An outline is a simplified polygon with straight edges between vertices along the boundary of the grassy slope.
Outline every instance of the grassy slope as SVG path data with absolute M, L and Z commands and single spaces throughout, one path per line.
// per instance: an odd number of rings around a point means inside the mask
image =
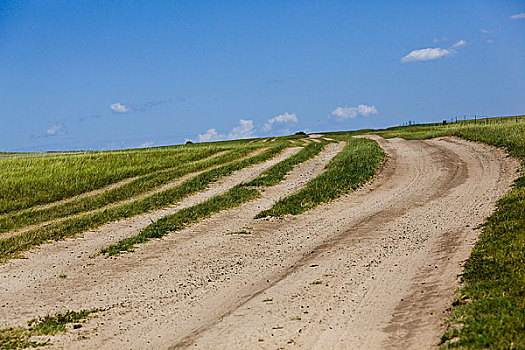
M 464 348 L 525 349 L 525 176 L 521 176 L 509 193 L 499 200 L 496 211 L 485 223 L 480 237 L 474 248 L 471 256 L 466 263 L 462 284 L 453 307 L 453 315 L 449 321 L 450 329 L 443 337 L 443 348 Z M 456 136 L 505 148 L 512 155 L 520 159 L 525 166 L 525 118 L 513 118 L 483 121 L 476 124 L 471 122 L 454 124 L 446 126 L 417 126 L 401 128 L 395 128 L 373 132 L 386 137 L 401 137 L 409 139 L 421 139 L 442 136 Z
M 121 240 L 115 244 L 101 250 L 101 254 L 107 254 L 112 256 L 121 254 L 122 252 L 133 251 L 135 245 L 146 242 L 153 238 L 158 238 L 162 237 L 170 232 L 178 231 L 189 225 L 220 211 L 239 206 L 244 203 L 259 197 L 261 193 L 252 187 L 257 186 L 272 186 L 280 182 L 285 176 L 296 165 L 314 157 L 321 152 L 324 147 L 325 143 L 310 144 L 294 155 L 282 161 L 268 169 L 255 179 L 249 182 L 238 185 L 225 193 L 213 197 L 208 200 L 188 208 L 183 209 L 171 215 L 162 218 L 151 224 L 134 236 Z
M 102 152 L 74 153 L 70 155 L 44 155 L 28 157 L 23 156 L 0 159 L 0 214 L 28 208 L 36 205 L 49 203 L 90 191 L 130 177 L 146 174 L 153 171 L 169 168 L 176 164 L 194 161 L 226 149 L 216 146 L 202 146 L 198 147 L 176 146 L 172 148 L 151 149 L 122 152 Z
M 249 158 L 233 162 L 205 172 L 187 181 L 176 187 L 150 195 L 144 198 L 126 204 L 68 219 L 61 222 L 32 230 L 0 240 L 0 261 L 15 257 L 24 251 L 51 240 L 60 240 L 100 226 L 105 223 L 138 215 L 153 210 L 162 208 L 174 203 L 191 194 L 205 189 L 208 184 L 235 171 L 254 164 L 266 161 L 281 152 L 289 144 L 281 143 L 273 143 L 272 147 L 262 153 Z
M 205 169 L 209 167 L 218 165 L 233 161 L 248 154 L 253 149 L 248 147 L 234 149 L 225 154 L 215 157 L 201 159 L 196 161 L 182 162 L 182 164 L 170 169 L 158 171 L 145 175 L 141 176 L 122 186 L 89 197 L 76 199 L 66 203 L 56 205 L 43 209 L 33 209 L 20 212 L 16 212 L 0 216 L 0 233 L 25 227 L 31 225 L 101 208 L 109 204 L 128 199 L 146 193 L 175 180 L 187 174 Z
M 371 179 L 378 167 L 383 161 L 385 154 L 374 140 L 350 138 L 343 136 L 333 136 L 346 140 L 348 144 L 342 152 L 335 157 L 328 165 L 325 172 L 309 182 L 306 187 L 294 194 L 284 198 L 275 203 L 273 207 L 258 214 L 255 218 L 260 218 L 270 216 L 282 216 L 288 214 L 298 215 L 322 203 L 330 201 L 357 188 L 357 187 Z

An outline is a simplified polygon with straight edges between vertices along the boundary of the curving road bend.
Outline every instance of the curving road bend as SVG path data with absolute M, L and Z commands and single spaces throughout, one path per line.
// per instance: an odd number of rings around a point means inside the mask
M 425 141 L 386 140 L 372 135 L 388 153 L 389 158 L 375 180 L 354 193 L 299 216 L 267 220 L 252 220 L 256 212 L 269 207 L 281 196 L 295 191 L 321 170 L 334 154 L 329 151 L 299 166 L 280 184 L 265 191 L 260 199 L 216 215 L 165 239 L 151 242 L 134 253 L 115 260 L 86 261 L 84 275 L 77 268 L 75 277 L 57 281 L 46 275 L 53 288 L 26 281 L 1 298 L 0 313 L 6 324 L 14 317 L 24 318 L 53 304 L 65 309 L 76 309 L 79 305 L 96 306 L 116 305 L 79 328 L 51 339 L 56 348 L 110 348 L 287 349 L 299 348 L 314 349 L 435 348 L 438 344 L 443 322 L 457 286 L 462 263 L 468 257 L 479 232 L 476 227 L 493 212 L 495 202 L 505 193 L 516 176 L 519 163 L 495 148 L 454 138 L 443 138 Z M 4 282 L 11 271 L 4 270 L 1 277 Z M 31 287 L 34 294 L 33 301 L 28 298 Z M 30 269 L 31 256 L 25 266 Z M 251 234 L 238 234 L 243 230 Z

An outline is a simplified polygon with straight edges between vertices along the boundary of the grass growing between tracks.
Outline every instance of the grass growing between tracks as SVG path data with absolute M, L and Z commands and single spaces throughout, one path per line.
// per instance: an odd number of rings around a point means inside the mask
M 90 314 L 102 311 L 99 309 L 93 309 L 89 310 L 83 310 L 79 312 L 69 311 L 65 313 L 52 316 L 46 316 L 42 318 L 32 320 L 28 322 L 28 327 L 13 327 L 0 329 L 0 349 L 20 349 L 32 347 L 39 347 L 49 345 L 49 340 L 33 340 L 32 337 L 37 336 L 42 336 L 53 335 L 66 332 L 66 325 L 73 323 L 77 323 L 86 319 Z
M 277 144 L 262 153 L 249 158 L 233 162 L 200 174 L 176 187 L 159 192 L 126 204 L 120 205 L 103 210 L 67 219 L 58 223 L 31 230 L 0 240 L 0 260 L 4 260 L 18 256 L 22 252 L 51 240 L 60 240 L 98 227 L 109 222 L 138 215 L 147 212 L 165 207 L 178 201 L 191 194 L 205 189 L 207 185 L 242 168 L 268 160 L 282 151 L 288 145 L 284 144 Z
M 151 224 L 142 230 L 135 236 L 123 239 L 115 244 L 101 250 L 100 253 L 112 256 L 118 255 L 125 252 L 133 251 L 137 244 L 144 243 L 154 238 L 160 238 L 171 232 L 177 231 L 181 230 L 190 224 L 197 222 L 212 215 L 212 214 L 239 206 L 247 202 L 260 197 L 260 192 L 252 187 L 263 186 L 267 187 L 275 185 L 284 179 L 285 175 L 291 171 L 295 165 L 299 164 L 308 160 L 319 154 L 325 146 L 325 143 L 310 144 L 294 155 L 282 161 L 268 169 L 255 179 L 249 182 L 238 185 L 234 187 L 225 193 L 213 197 L 208 200 L 188 208 L 183 209 L 171 215 L 166 216 Z
M 59 204 L 43 209 L 33 209 L 21 212 L 0 216 L 0 233 L 68 216 L 101 208 L 109 204 L 129 199 L 146 193 L 175 180 L 187 174 L 203 170 L 210 167 L 230 162 L 247 155 L 253 148 L 238 148 L 221 155 L 190 162 L 186 162 L 171 169 L 163 170 L 141 176 L 134 180 L 121 186 L 92 196 L 76 199 L 65 203 Z
M 325 172 L 309 182 L 306 187 L 294 194 L 284 198 L 275 203 L 273 207 L 258 214 L 255 218 L 261 218 L 271 216 L 282 216 L 287 214 L 298 215 L 322 203 L 330 201 L 357 188 L 357 187 L 371 179 L 379 166 L 383 161 L 386 155 L 375 141 L 365 139 L 345 138 L 348 144 L 343 151 L 339 154 L 328 164 Z
M 448 321 L 449 329 L 442 337 L 442 348 L 447 349 L 457 348 L 476 349 L 484 348 L 499 349 L 525 349 L 525 176 L 521 176 L 510 191 L 498 201 L 496 211 L 482 227 L 482 232 L 465 266 L 462 283 L 453 305 L 452 317 Z M 373 131 L 383 137 L 402 137 L 408 139 L 423 139 L 441 136 L 455 136 L 496 146 L 505 148 L 509 154 L 520 159 L 525 167 L 525 116 L 488 120 L 462 122 L 445 126 L 419 126 Z
M 26 209 L 36 205 L 47 204 L 100 188 L 125 179 L 172 167 L 173 165 L 203 159 L 226 148 L 215 146 L 195 146 L 191 145 L 154 149 L 102 152 L 77 152 L 66 155 L 62 154 L 54 156 L 49 155 L 12 157 L 0 160 L 0 214 Z
M 255 199 L 261 195 L 256 189 L 247 188 L 239 185 L 223 194 L 212 197 L 208 200 L 188 208 L 183 209 L 173 214 L 160 219 L 148 226 L 135 236 L 124 239 L 115 244 L 101 250 L 101 254 L 107 254 L 111 256 L 117 255 L 126 251 L 133 251 L 135 245 L 146 242 L 153 238 L 161 238 L 169 232 L 178 231 L 189 225 L 220 211 L 236 207 L 246 202 Z
M 244 185 L 248 186 L 269 187 L 275 185 L 284 179 L 285 175 L 293 169 L 293 167 L 319 154 L 325 146 L 325 143 L 313 143 L 307 145 L 305 148 L 295 155 L 281 162 L 262 173 L 262 175 Z

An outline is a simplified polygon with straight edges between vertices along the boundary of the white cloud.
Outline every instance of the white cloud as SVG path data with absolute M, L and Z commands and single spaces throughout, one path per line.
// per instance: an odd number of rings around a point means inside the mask
M 239 125 L 231 129 L 231 130 L 227 135 L 219 133 L 215 128 L 208 129 L 206 133 L 197 135 L 200 142 L 207 142 L 218 141 L 228 139 L 233 139 L 250 138 L 255 136 L 254 131 L 254 126 L 252 120 L 239 119 Z
M 466 46 L 467 42 L 464 40 L 460 40 L 452 45 L 447 49 L 441 48 L 430 48 L 415 50 L 412 51 L 401 59 L 401 62 L 405 63 L 423 61 L 429 61 L 438 59 L 447 56 L 452 55 L 456 53 L 456 49 Z
M 62 124 L 58 124 L 52 126 L 46 130 L 46 135 L 49 136 L 53 136 L 57 135 L 64 134 L 63 127 L 64 129 L 64 125 Z
M 486 42 L 486 43 L 490 43 L 489 44 L 496 42 L 495 41 L 491 39 L 487 39 Z
M 446 56 L 450 54 L 449 50 L 440 48 L 425 48 L 427 49 L 414 50 L 412 51 L 401 59 L 401 62 L 406 63 L 410 62 L 425 61 L 434 60 Z
M 484 34 L 489 34 L 490 32 L 490 31 L 485 29 L 481 29 L 480 32 Z
M 285 113 L 269 119 L 264 125 L 263 128 L 266 132 L 267 131 L 271 130 L 274 124 L 277 123 L 287 123 L 291 122 L 296 123 L 298 122 L 298 119 L 295 113 L 289 113 L 285 112 Z
M 119 113 L 123 113 L 130 112 L 131 110 L 130 108 L 118 102 L 117 102 L 110 105 L 110 109 L 115 112 Z
M 228 135 L 228 138 L 233 139 L 246 138 L 250 138 L 254 136 L 254 129 L 253 122 L 252 120 L 248 120 L 240 119 L 239 122 L 239 126 L 233 128 Z
M 465 40 L 461 40 L 457 42 L 450 47 L 451 49 L 455 49 L 461 47 L 466 46 L 467 42 Z
M 200 142 L 206 142 L 217 141 L 225 138 L 225 135 L 221 134 L 219 134 L 215 128 L 210 128 L 206 133 L 197 135 Z
M 340 120 L 343 120 L 351 118 L 355 118 L 359 116 L 364 116 L 364 117 L 372 115 L 379 114 L 375 106 L 370 106 L 361 104 L 356 107 L 338 107 L 330 113 L 335 116 Z
M 510 16 L 510 19 L 525 19 L 525 12 L 523 13 L 521 13 Z

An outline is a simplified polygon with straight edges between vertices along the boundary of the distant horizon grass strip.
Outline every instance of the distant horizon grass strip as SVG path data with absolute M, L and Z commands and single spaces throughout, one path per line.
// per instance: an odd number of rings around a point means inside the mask
M 15 257 L 22 252 L 46 242 L 60 240 L 98 227 L 106 223 L 120 219 L 132 217 L 143 213 L 162 208 L 179 201 L 189 195 L 205 189 L 208 184 L 245 167 L 266 161 L 274 157 L 290 145 L 281 143 L 255 156 L 221 166 L 200 174 L 176 187 L 159 192 L 133 202 L 82 216 L 64 220 L 62 222 L 27 231 L 17 235 L 0 240 L 0 261 Z
M 272 207 L 257 214 L 255 218 L 261 218 L 271 216 L 283 216 L 288 214 L 295 215 L 301 214 L 313 208 L 322 203 L 328 202 L 355 189 L 372 178 L 379 166 L 383 161 L 386 155 L 376 142 L 372 140 L 364 139 L 346 138 L 347 144 L 344 150 L 333 158 L 331 162 L 327 165 L 325 172 L 313 179 L 302 189 L 296 193 L 281 199 L 275 203 Z

